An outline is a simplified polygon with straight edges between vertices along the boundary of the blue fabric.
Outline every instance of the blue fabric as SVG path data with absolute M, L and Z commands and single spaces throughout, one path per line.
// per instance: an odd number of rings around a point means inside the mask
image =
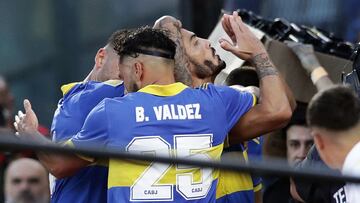
M 59 102 L 54 116 L 51 130 L 53 137 L 53 141 L 60 143 L 67 141 L 74 135 L 80 131 L 89 112 L 101 101 L 105 98 L 109 98 L 123 96 L 124 92 L 124 86 L 121 84 L 115 86 L 98 82 L 91 81 L 89 82 L 76 84 L 69 90 Z M 51 196 L 51 203 L 57 203 L 74 202 L 78 203 L 105 202 L 107 201 L 107 183 L 108 167 L 104 166 L 95 165 L 93 166 L 89 166 L 79 171 L 73 176 L 56 180 L 54 190 Z
M 148 92 L 142 92 L 130 93 L 121 98 L 105 99 L 94 108 L 88 116 L 82 129 L 71 141 L 76 147 L 89 146 L 102 146 L 106 148 L 128 151 L 133 148 L 147 150 L 152 147 L 156 150 L 159 146 L 152 145 L 153 141 L 159 141 L 166 151 L 170 149 L 177 153 L 186 153 L 186 148 L 180 148 L 185 144 L 194 144 L 189 142 L 185 143 L 176 142 L 178 139 L 187 138 L 194 139 L 211 137 L 207 147 L 214 150 L 214 157 L 220 157 L 223 143 L 228 131 L 235 125 L 239 118 L 253 106 L 253 96 L 248 93 L 242 93 L 227 87 L 210 85 L 205 89 L 196 89 L 186 88 L 171 96 L 160 96 L 156 93 Z M 129 161 L 122 164 L 115 164 L 121 161 L 110 160 L 109 171 L 109 202 L 129 202 L 130 192 L 140 175 L 134 175 L 139 168 L 143 167 L 141 172 L 150 166 Z M 171 192 L 170 202 L 185 202 L 189 200 L 196 202 L 215 202 L 215 178 L 207 195 L 197 199 L 186 198 L 176 189 Z M 170 172 L 179 173 L 177 169 L 170 169 L 162 175 L 171 181 L 175 181 L 175 174 L 169 176 Z M 128 164 L 126 172 L 119 170 L 124 164 Z M 143 109 L 143 116 L 137 115 L 139 108 Z M 161 86 L 161 91 L 169 91 L 166 86 Z M 146 196 L 149 191 L 144 189 L 141 195 Z M 150 140 L 140 144 L 136 141 Z M 154 168 L 154 173 L 159 172 L 158 168 Z M 186 109 L 186 113 L 181 113 L 181 109 Z M 177 182 L 169 182 L 174 187 Z M 196 195 L 197 191 L 189 191 Z M 151 200 L 159 197 L 154 195 Z M 161 192 L 156 189 L 154 193 Z M 201 146 L 201 142 L 195 144 Z M 217 147 L 221 147 L 220 152 Z

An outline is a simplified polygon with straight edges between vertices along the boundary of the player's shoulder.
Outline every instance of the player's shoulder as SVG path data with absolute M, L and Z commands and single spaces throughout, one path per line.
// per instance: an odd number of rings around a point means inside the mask
M 108 80 L 101 83 L 104 85 L 115 87 L 121 86 L 123 85 L 123 81 L 121 80 Z
M 224 96 L 237 95 L 240 93 L 236 90 L 227 86 L 221 85 L 217 85 L 210 83 L 205 83 L 200 86 L 195 89 L 197 89 L 201 91 L 210 96 L 215 97 L 213 96 L 223 98 Z
M 106 80 L 108 81 L 101 82 L 93 81 L 89 81 L 85 83 L 87 87 L 87 89 L 110 89 L 108 90 L 116 89 L 120 87 L 122 88 L 124 87 L 123 82 L 122 80 Z

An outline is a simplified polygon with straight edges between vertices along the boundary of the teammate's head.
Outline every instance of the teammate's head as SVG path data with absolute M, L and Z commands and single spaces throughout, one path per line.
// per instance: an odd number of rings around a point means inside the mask
M 254 86 L 259 87 L 259 81 L 258 76 L 254 67 L 247 66 L 243 66 L 245 67 L 237 68 L 231 71 L 225 81 L 226 85 L 230 86 L 233 85 L 240 85 L 245 87 L 250 86 Z
M 215 49 L 211 46 L 210 41 L 202 38 L 197 37 L 194 33 L 187 30 L 183 28 L 181 22 L 175 18 L 171 16 L 164 16 L 155 21 L 154 27 L 170 30 L 169 31 L 172 37 L 172 40 L 181 40 L 183 47 L 179 47 L 177 50 L 177 56 L 181 50 L 181 56 L 176 57 L 178 67 L 186 67 L 188 70 L 188 72 L 182 70 L 178 68 L 177 72 L 184 74 L 191 74 L 192 80 L 212 78 L 218 74 L 221 70 L 225 68 L 225 62 L 220 59 L 218 55 L 215 54 Z M 188 77 L 182 77 L 186 79 Z
M 311 128 L 315 143 L 321 157 L 328 165 L 334 168 L 341 168 L 346 155 L 355 143 L 356 144 L 360 139 L 360 101 L 356 94 L 348 87 L 339 85 L 318 93 L 314 96 L 309 105 L 307 113 L 307 122 Z
M 122 79 L 121 75 L 119 75 L 119 64 L 118 62 L 119 58 L 117 54 L 117 49 L 118 51 L 120 44 L 121 46 L 121 42 L 129 32 L 128 30 L 124 29 L 116 31 L 109 37 L 107 44 L 105 47 L 99 49 L 95 57 L 94 76 L 93 80 L 100 81 L 104 81 L 114 79 Z
M 10 203 L 44 203 L 49 202 L 49 189 L 48 174 L 46 170 L 38 161 L 31 159 L 26 158 L 22 158 L 12 162 L 6 170 L 5 175 L 5 202 Z
M 124 83 L 127 91 L 132 92 L 139 90 L 141 88 L 151 84 L 169 84 L 174 82 L 174 59 L 176 44 L 168 38 L 164 31 L 147 27 L 142 27 L 132 31 L 132 33 L 128 35 L 121 45 L 118 53 L 120 57 L 120 73 L 123 77 Z
M 181 33 L 185 51 L 188 57 L 190 64 L 189 69 L 193 77 L 196 77 L 202 79 L 206 78 L 211 77 L 218 74 L 221 70 L 225 68 L 226 65 L 224 61 L 220 59 L 219 55 L 216 55 L 215 50 L 211 45 L 209 40 L 198 37 L 192 32 L 181 27 Z

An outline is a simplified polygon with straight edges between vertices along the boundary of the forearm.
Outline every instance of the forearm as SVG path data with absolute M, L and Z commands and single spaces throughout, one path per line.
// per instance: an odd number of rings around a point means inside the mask
M 291 90 L 287 89 L 285 83 L 276 69 L 272 63 L 267 53 L 263 53 L 257 55 L 250 60 L 256 69 L 259 78 L 260 84 L 260 99 L 259 103 L 262 107 L 264 113 L 273 114 L 273 113 L 277 114 L 279 112 L 285 111 L 290 109 L 290 105 L 287 92 Z M 288 95 L 292 98 L 294 97 Z
M 334 85 L 334 84 L 329 77 L 326 71 L 324 70 L 325 71 L 324 75 L 318 78 L 316 78 L 312 77 L 313 84 L 316 86 L 317 90 L 317 91 L 321 91 L 329 88 Z M 311 74 L 312 76 L 314 72 L 312 72 Z M 322 68 L 321 66 L 320 68 Z
M 230 132 L 230 143 L 235 144 L 252 139 L 266 133 L 276 130 L 285 126 L 291 117 L 292 112 L 283 82 L 277 71 L 274 67 L 266 53 L 255 56 L 252 62 L 256 68 L 260 82 L 260 99 L 258 104 L 249 110 L 237 123 Z
M 52 153 L 38 152 L 37 155 L 40 161 L 46 168 L 49 172 L 57 178 L 62 178 L 74 175 L 77 171 L 84 167 L 88 166 L 91 163 L 87 161 L 80 158 L 75 155 L 65 155 Z
M 291 90 L 287 84 L 284 78 L 282 77 L 281 77 L 283 84 L 285 88 L 285 92 L 288 100 L 289 102 L 290 107 L 292 111 L 292 113 L 295 109 L 297 105 L 295 98 Z
M 83 160 L 75 155 L 66 155 L 44 152 L 37 152 L 37 155 L 40 161 L 47 169 L 51 174 L 58 178 L 61 178 L 73 175 L 75 173 L 80 169 L 88 165 L 90 162 Z M 42 135 L 38 132 L 35 132 L 28 135 L 31 136 L 32 140 L 40 144 L 45 145 L 54 145 L 54 143 Z

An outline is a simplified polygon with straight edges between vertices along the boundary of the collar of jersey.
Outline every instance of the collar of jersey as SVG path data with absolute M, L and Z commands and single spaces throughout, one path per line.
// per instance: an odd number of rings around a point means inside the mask
M 175 83 L 167 85 L 149 85 L 139 90 L 138 91 L 138 92 L 142 92 L 159 96 L 173 96 L 178 94 L 188 87 L 182 83 L 178 82 L 176 83 Z
M 67 84 L 61 86 L 61 90 L 63 94 L 63 96 L 69 92 L 74 86 L 81 83 L 82 82 L 75 82 Z

